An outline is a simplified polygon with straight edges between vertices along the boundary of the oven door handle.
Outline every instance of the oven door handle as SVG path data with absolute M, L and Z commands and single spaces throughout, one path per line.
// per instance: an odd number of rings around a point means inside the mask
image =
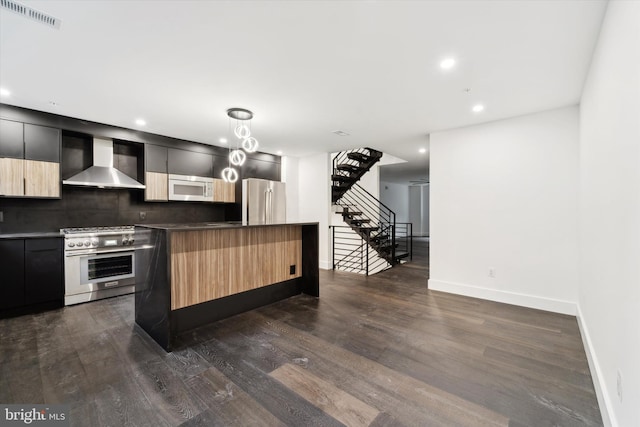
M 82 256 L 93 255 L 97 255 L 113 253 L 126 252 L 131 252 L 137 249 L 142 249 L 146 247 L 142 246 L 141 247 L 137 247 L 117 248 L 105 250 L 95 250 L 78 251 L 70 253 L 65 254 L 66 257 Z

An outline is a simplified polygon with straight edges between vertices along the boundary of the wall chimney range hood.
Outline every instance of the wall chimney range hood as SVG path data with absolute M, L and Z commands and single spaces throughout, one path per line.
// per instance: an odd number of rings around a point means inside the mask
M 122 188 L 145 189 L 145 185 L 138 182 L 117 169 L 113 165 L 113 141 L 104 139 L 93 138 L 93 166 L 61 182 L 66 185 L 70 185 L 85 186 L 103 188 Z

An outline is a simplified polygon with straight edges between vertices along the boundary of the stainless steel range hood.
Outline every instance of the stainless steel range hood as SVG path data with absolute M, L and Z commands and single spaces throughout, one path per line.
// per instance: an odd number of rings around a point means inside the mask
M 113 141 L 103 139 L 93 138 L 93 166 L 63 181 L 63 184 L 68 185 L 88 186 L 102 188 L 125 188 L 144 189 L 146 186 L 138 182 L 117 169 L 113 167 Z

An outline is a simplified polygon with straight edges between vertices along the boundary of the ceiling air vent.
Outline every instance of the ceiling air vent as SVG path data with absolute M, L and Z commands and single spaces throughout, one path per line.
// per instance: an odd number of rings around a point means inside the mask
M 349 136 L 350 134 L 344 131 L 340 130 L 336 130 L 331 132 L 339 136 Z
M 11 0 L 0 0 L 0 8 L 16 13 L 53 28 L 59 29 L 61 25 L 61 20 L 32 8 Z

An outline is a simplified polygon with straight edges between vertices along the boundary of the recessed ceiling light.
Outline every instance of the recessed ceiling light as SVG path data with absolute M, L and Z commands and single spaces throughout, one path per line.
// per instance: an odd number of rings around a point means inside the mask
M 426 151 L 426 148 L 420 148 L 419 151 L 419 153 L 423 153 L 422 154 L 426 153 L 427 149 Z
M 12 93 L 8 90 L 4 88 L 0 88 L 0 96 L 5 97 L 9 97 L 11 94 Z
M 225 138 L 220 138 L 219 141 L 220 143 L 225 144 L 227 143 L 227 139 Z
M 453 58 L 446 58 L 440 62 L 440 68 L 444 70 L 448 70 L 454 67 L 456 63 L 455 59 Z
M 284 153 L 280 150 L 278 150 L 276 154 L 278 155 L 282 155 Z
M 483 111 L 485 107 L 481 104 L 478 104 L 474 106 L 473 105 L 472 110 L 473 112 L 478 113 Z
M 136 125 L 140 126 L 144 126 L 146 125 L 146 121 L 143 119 L 136 119 L 135 121 Z

